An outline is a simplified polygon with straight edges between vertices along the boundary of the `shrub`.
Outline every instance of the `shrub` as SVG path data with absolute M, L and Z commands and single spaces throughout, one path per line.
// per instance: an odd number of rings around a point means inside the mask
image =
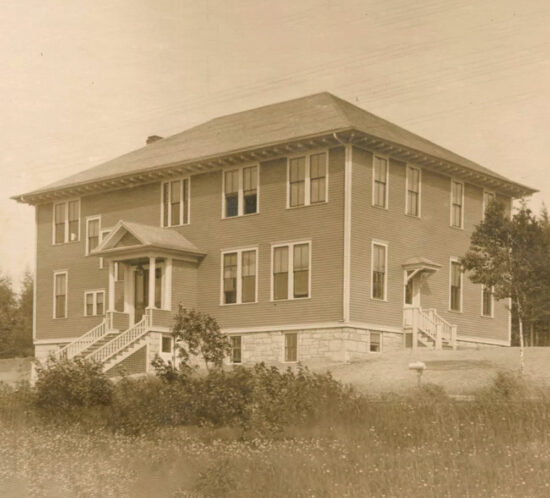
M 45 365 L 37 363 L 36 367 L 37 379 L 34 388 L 35 395 L 34 403 L 39 412 L 44 416 L 53 420 L 81 420 L 83 416 L 88 416 L 104 407 L 108 407 L 112 403 L 113 386 L 111 382 L 103 372 L 101 363 L 77 357 L 73 359 L 60 359 L 50 356 Z
M 487 388 L 480 390 L 477 394 L 478 401 L 487 401 L 491 402 L 496 401 L 509 401 L 514 400 L 519 401 L 528 397 L 529 389 L 524 379 L 516 373 L 507 371 L 499 371 L 493 381 L 492 385 Z

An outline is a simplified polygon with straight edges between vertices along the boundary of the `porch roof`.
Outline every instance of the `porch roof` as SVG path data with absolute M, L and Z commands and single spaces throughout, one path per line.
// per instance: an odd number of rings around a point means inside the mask
M 108 257 L 125 254 L 131 254 L 137 251 L 152 249 L 202 258 L 207 254 L 200 250 L 191 242 L 179 232 L 173 229 L 153 226 L 120 220 L 116 225 L 111 232 L 100 244 L 97 248 L 91 251 L 91 255 Z
M 401 266 L 406 270 L 411 271 L 418 270 L 433 271 L 437 271 L 443 266 L 437 263 L 436 263 L 425 257 L 413 257 L 406 260 Z

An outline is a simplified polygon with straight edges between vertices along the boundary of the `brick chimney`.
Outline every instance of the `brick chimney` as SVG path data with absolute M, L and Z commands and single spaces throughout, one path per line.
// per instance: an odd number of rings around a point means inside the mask
M 156 135 L 152 135 L 148 137 L 147 136 L 146 143 L 148 145 L 157 141 L 163 139 L 163 137 Z

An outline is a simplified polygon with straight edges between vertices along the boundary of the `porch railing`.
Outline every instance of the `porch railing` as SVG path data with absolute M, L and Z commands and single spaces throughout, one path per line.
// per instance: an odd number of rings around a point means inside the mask
M 86 350 L 90 346 L 105 335 L 106 335 L 109 329 L 108 326 L 107 319 L 104 319 L 101 323 L 71 343 L 62 348 L 58 352 L 59 358 L 73 358 Z
M 104 345 L 91 353 L 88 357 L 89 359 L 93 359 L 103 363 L 135 342 L 150 331 L 152 324 L 152 317 L 151 310 L 146 310 L 145 314 L 141 320 L 127 330 L 118 335 L 112 340 L 108 342 Z

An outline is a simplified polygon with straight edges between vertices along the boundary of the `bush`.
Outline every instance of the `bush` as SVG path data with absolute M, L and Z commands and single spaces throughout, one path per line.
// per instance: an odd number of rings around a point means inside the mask
M 516 373 L 507 371 L 499 371 L 493 381 L 492 385 L 485 389 L 480 390 L 477 394 L 478 401 L 487 401 L 491 402 L 496 401 L 510 401 L 512 400 L 519 401 L 523 400 L 529 396 L 529 389 L 524 379 Z
M 79 421 L 95 412 L 100 413 L 104 407 L 108 407 L 112 403 L 113 387 L 111 382 L 103 372 L 101 363 L 81 358 L 67 359 L 60 359 L 50 356 L 44 366 L 37 362 L 36 368 L 37 378 L 34 388 L 34 404 L 41 415 L 52 420 L 64 421 L 68 420 Z

